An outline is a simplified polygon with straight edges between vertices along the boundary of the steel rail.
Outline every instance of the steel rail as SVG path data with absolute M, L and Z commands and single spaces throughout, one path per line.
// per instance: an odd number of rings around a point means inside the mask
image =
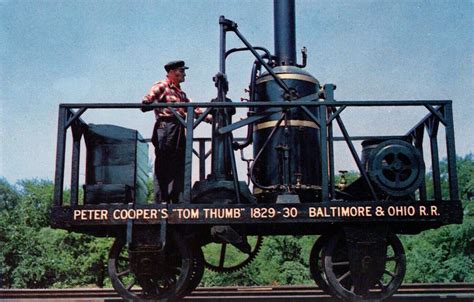
M 262 286 L 236 287 L 202 287 L 198 288 L 189 296 L 184 299 L 184 301 L 263 301 L 269 302 L 274 301 L 337 301 L 315 286 Z M 104 289 L 96 288 L 76 288 L 74 289 L 0 289 L 0 301 L 43 301 L 63 301 L 67 299 L 94 301 L 122 301 L 117 293 L 112 289 L 108 288 Z M 403 284 L 399 289 L 395 295 L 387 300 L 388 302 L 403 301 L 472 301 L 474 298 L 474 283 L 450 283 L 444 284 L 440 283 L 422 284 Z

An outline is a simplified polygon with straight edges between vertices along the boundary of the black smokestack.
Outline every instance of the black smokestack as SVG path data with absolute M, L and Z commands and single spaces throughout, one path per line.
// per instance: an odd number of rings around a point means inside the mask
M 296 55 L 295 22 L 295 0 L 274 0 L 274 30 L 275 52 L 277 59 L 277 65 L 296 65 Z

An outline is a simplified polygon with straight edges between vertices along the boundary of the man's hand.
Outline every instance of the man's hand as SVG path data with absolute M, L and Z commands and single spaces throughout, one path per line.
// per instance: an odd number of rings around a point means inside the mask
M 199 117 L 203 114 L 203 110 L 201 108 L 197 107 L 194 110 L 195 116 Z M 205 117 L 203 121 L 207 123 L 212 123 L 212 116 L 209 112 L 206 117 Z
M 204 122 L 211 124 L 213 120 L 212 115 L 209 114 L 205 117 Z

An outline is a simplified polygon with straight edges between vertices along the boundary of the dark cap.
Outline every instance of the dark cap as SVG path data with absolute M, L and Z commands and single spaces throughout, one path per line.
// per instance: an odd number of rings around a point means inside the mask
M 181 60 L 177 60 L 179 61 L 172 61 L 163 66 L 167 72 L 168 72 L 173 69 L 175 69 L 179 68 L 188 69 L 188 68 L 189 67 L 185 66 L 185 62 Z

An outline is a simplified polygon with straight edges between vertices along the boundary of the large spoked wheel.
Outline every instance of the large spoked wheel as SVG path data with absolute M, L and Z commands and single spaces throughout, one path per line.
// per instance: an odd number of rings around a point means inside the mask
M 242 252 L 230 244 L 224 243 L 211 243 L 203 247 L 204 251 L 204 255 L 205 267 L 212 271 L 218 272 L 229 273 L 237 271 L 243 268 L 254 260 L 262 245 L 263 241 L 263 237 L 259 236 L 247 236 L 247 239 L 251 247 L 250 251 L 247 253 Z
M 186 287 L 183 289 L 183 293 L 182 296 L 186 296 L 190 294 L 199 284 L 203 276 L 205 267 L 204 264 L 204 256 L 201 248 L 196 246 L 193 250 L 192 267 L 192 271 Z
M 395 234 L 388 234 L 387 241 L 387 253 L 384 271 L 383 275 L 369 291 L 368 295 L 361 296 L 356 294 L 353 283 L 351 279 L 351 272 L 349 266 L 349 260 L 344 236 L 342 232 L 330 239 L 323 250 L 323 266 L 324 274 L 327 278 L 328 286 L 333 295 L 345 301 L 380 301 L 389 297 L 395 293 L 401 284 L 405 275 L 406 265 L 405 253 L 402 244 Z
M 311 251 L 310 256 L 309 262 L 310 270 L 312 276 L 315 282 L 321 290 L 330 295 L 330 292 L 326 275 L 324 273 L 322 259 L 322 252 L 323 248 L 327 243 L 330 237 L 322 235 L 318 238 L 314 244 Z
M 175 301 L 191 291 L 197 286 L 202 275 L 203 268 L 202 261 L 202 251 L 199 256 L 200 249 L 193 249 L 185 243 L 177 233 L 172 233 L 169 237 L 166 246 L 163 251 L 136 248 L 132 251 L 128 249 L 123 239 L 117 238 L 113 245 L 109 254 L 108 269 L 109 274 L 113 287 L 121 297 L 129 301 Z

